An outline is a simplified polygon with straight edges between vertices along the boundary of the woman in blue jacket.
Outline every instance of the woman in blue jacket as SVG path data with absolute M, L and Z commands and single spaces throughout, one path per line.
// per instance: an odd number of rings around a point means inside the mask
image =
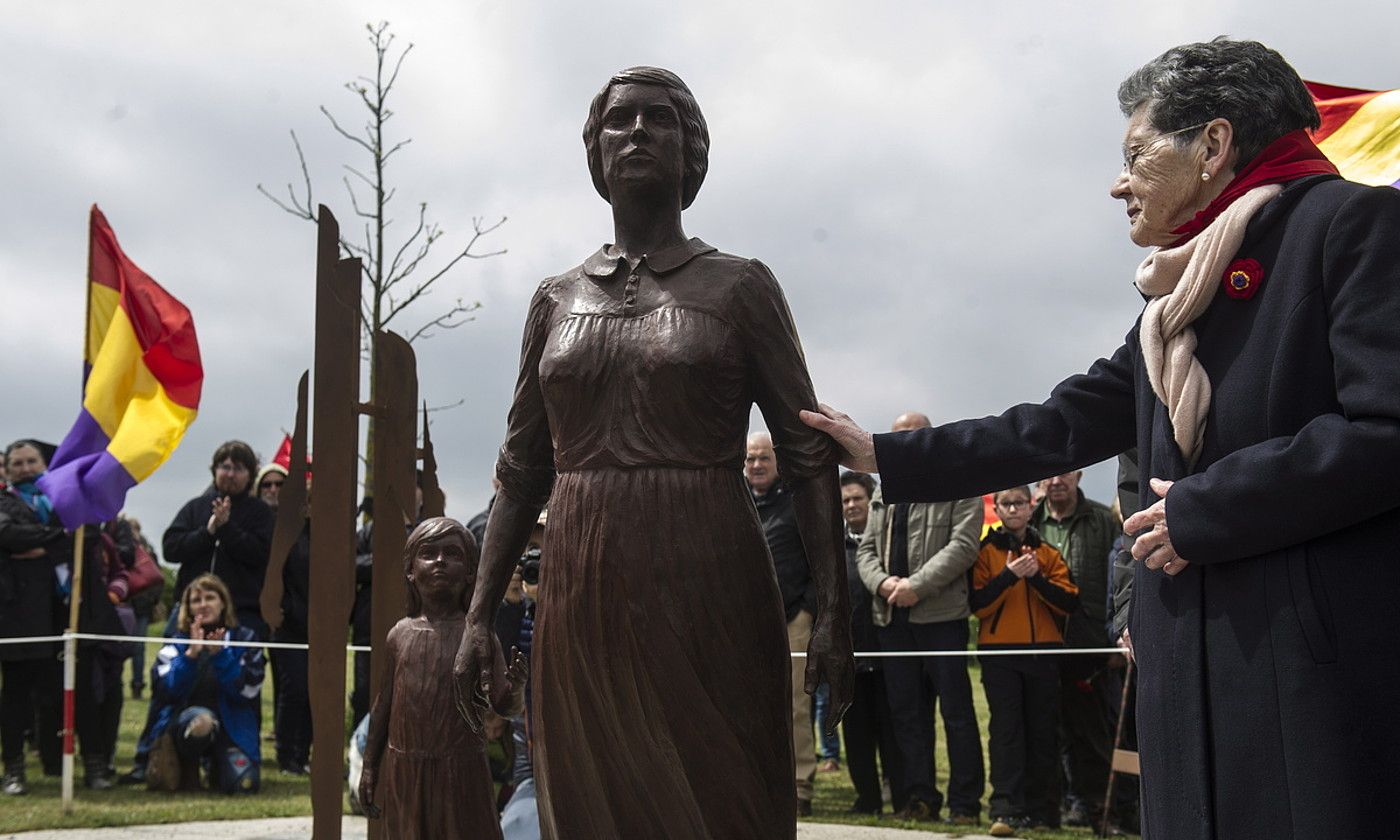
M 228 642 L 255 642 L 255 632 L 238 624 L 227 587 L 216 575 L 204 574 L 192 581 L 181 596 L 176 637 L 190 639 L 191 643 L 168 643 L 157 653 L 155 700 L 161 704 L 152 733 L 159 739 L 151 757 L 151 773 L 161 766 L 156 778 L 178 779 L 182 788 L 198 787 L 200 764 L 207 766 L 209 786 L 227 793 L 250 793 L 258 791 L 260 760 L 258 709 L 265 665 L 263 650 L 254 646 L 232 646 Z M 168 731 L 172 736 L 168 742 L 160 737 Z

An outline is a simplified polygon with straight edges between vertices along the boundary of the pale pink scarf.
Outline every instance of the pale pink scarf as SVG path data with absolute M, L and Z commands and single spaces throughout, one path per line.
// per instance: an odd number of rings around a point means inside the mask
M 1189 467 L 1200 455 L 1207 412 L 1211 401 L 1211 383 L 1195 355 L 1197 340 L 1191 323 L 1206 311 L 1222 283 L 1222 274 L 1239 249 L 1248 223 L 1256 212 L 1283 190 L 1277 183 L 1254 188 L 1236 200 L 1196 236 L 1180 246 L 1155 249 L 1137 269 L 1136 288 L 1151 298 L 1142 315 L 1140 329 L 1141 350 L 1152 389 L 1168 410 L 1176 442 Z

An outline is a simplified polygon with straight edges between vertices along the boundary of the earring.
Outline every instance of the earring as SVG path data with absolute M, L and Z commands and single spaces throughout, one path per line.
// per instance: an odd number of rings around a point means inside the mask
M 1204 182 L 1208 182 L 1210 179 L 1210 174 L 1207 172 L 1201 172 L 1201 180 Z

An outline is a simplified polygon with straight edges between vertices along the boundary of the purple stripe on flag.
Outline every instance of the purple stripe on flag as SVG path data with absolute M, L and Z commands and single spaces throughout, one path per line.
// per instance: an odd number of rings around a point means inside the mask
M 49 498 L 55 512 L 65 527 L 71 530 L 81 525 L 98 523 L 112 518 L 123 508 L 126 492 L 138 483 L 106 449 L 108 438 L 85 408 L 59 448 L 47 473 L 38 480 L 38 484 Z
M 85 408 L 82 408 L 76 421 L 61 443 L 48 467 L 52 471 L 59 469 L 70 462 L 105 451 L 110 442 L 109 438 L 96 421 Z

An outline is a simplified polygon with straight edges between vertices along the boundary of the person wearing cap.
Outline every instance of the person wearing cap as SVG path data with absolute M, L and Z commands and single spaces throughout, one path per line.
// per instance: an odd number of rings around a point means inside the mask
M 255 494 L 260 499 L 273 511 L 277 510 L 280 491 L 285 482 L 288 475 L 288 470 L 284 465 L 275 462 L 264 465 L 258 472 L 254 482 Z

